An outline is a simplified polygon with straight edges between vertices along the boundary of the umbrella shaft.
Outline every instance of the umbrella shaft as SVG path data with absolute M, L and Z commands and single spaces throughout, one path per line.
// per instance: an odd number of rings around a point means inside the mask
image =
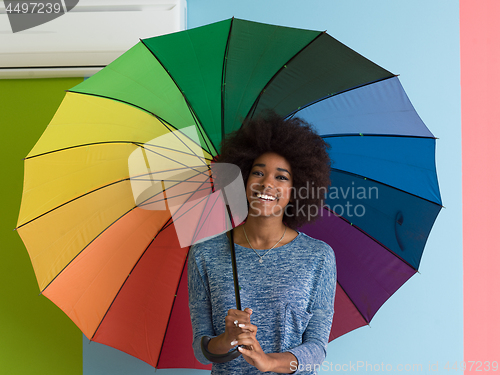
M 231 257 L 233 276 L 235 295 L 236 305 L 237 309 L 242 310 L 241 306 L 238 277 L 236 261 L 234 242 L 233 234 L 233 230 L 231 230 L 230 233 L 231 256 Z
M 231 259 L 233 276 L 234 286 L 236 305 L 237 309 L 242 310 L 240 298 L 238 277 L 236 260 L 235 251 L 233 229 L 229 230 L 230 245 Z M 234 229 L 234 222 L 229 204 L 226 204 L 227 211 L 230 219 L 231 225 Z M 228 202 L 227 198 L 225 194 L 224 190 L 222 190 L 223 195 L 226 203 Z

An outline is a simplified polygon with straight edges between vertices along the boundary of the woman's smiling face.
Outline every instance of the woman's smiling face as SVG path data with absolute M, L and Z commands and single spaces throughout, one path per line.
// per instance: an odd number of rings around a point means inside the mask
M 248 179 L 246 189 L 246 193 L 249 204 L 249 216 L 278 216 L 282 218 L 286 206 L 289 203 L 293 185 L 293 179 L 291 167 L 287 160 L 278 154 L 270 152 L 263 154 L 254 161 Z

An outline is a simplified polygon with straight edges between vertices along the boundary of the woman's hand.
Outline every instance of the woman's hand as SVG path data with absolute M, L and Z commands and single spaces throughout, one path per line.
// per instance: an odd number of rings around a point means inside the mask
M 257 331 L 257 326 L 250 324 L 245 324 L 244 326 L 240 326 L 242 333 L 238 335 L 236 342 L 233 342 L 234 345 L 239 345 L 238 349 L 242 354 L 243 357 L 247 362 L 255 367 L 262 372 L 293 373 L 295 369 L 293 369 L 293 363 L 298 364 L 297 359 L 291 352 L 273 353 L 264 353 L 256 337 Z
M 237 340 L 238 335 L 242 333 L 242 328 L 239 327 L 240 324 L 250 324 L 250 317 L 253 311 L 249 308 L 246 308 L 242 311 L 237 309 L 229 309 L 225 319 L 225 332 L 222 334 L 210 340 L 208 344 L 208 349 L 211 353 L 218 354 L 223 354 L 228 352 L 234 346 L 233 342 Z
M 263 351 L 256 337 L 257 329 L 255 325 L 248 323 L 249 324 L 240 325 L 242 332 L 237 337 L 237 341 L 230 344 L 239 345 L 238 350 L 242 353 L 243 357 L 247 362 L 255 367 L 262 372 L 266 372 L 272 370 L 272 358 Z
M 228 313 L 225 318 L 225 330 L 224 335 L 226 336 L 225 341 L 232 347 L 234 346 L 233 342 L 237 340 L 237 336 L 242 332 L 241 326 L 250 324 L 250 317 L 253 311 L 249 308 L 245 308 L 243 311 L 236 309 L 232 309 L 228 310 Z

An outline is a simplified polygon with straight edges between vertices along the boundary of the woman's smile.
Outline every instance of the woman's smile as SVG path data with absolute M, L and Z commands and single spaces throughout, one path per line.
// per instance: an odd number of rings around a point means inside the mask
M 258 198 L 265 201 L 273 201 L 277 199 L 277 197 L 265 194 L 264 194 L 257 192 L 256 194 L 257 198 Z
M 293 181 L 291 167 L 288 161 L 283 157 L 275 153 L 265 153 L 256 159 L 253 164 L 247 183 L 247 197 L 249 204 L 249 215 L 254 216 L 273 216 L 282 218 L 284 213 L 285 208 L 289 202 Z

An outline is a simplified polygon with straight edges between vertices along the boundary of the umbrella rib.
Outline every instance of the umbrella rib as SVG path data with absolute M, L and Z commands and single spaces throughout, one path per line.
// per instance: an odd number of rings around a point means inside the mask
M 123 217 L 138 207 L 134 207 L 124 213 L 105 228 L 98 234 L 87 244 L 61 269 L 57 275 L 53 277 L 51 281 L 47 284 L 43 290 L 41 290 L 40 294 L 44 294 L 43 293 L 52 283 L 71 263 L 91 244 L 103 233 L 114 224 Z
M 85 196 L 102 189 L 113 185 L 119 183 L 129 180 L 130 180 L 130 178 L 126 178 L 121 180 L 115 181 L 104 186 L 102 186 L 72 199 L 57 206 L 49 210 L 22 224 L 15 228 L 15 230 L 17 230 L 22 227 L 50 213 L 51 212 L 64 206 Z
M 153 172 L 154 173 L 146 173 L 137 175 L 133 177 L 129 177 L 123 180 L 145 181 L 150 181 L 150 178 L 146 178 L 151 174 L 164 173 L 164 172 L 181 171 L 189 170 L 190 169 L 197 172 L 199 176 L 201 174 L 208 176 L 203 172 L 198 171 L 195 167 L 189 168 L 190 167 L 186 168 L 175 168 L 162 170 Z M 189 182 L 185 180 L 167 179 L 162 181 L 175 182 Z M 139 178 L 144 176 L 144 179 Z M 204 167 L 206 166 L 204 165 L 199 165 Z M 191 176 L 194 177 L 196 176 Z
M 349 300 L 359 313 L 360 315 L 366 323 L 368 326 L 371 320 L 372 319 L 368 320 L 355 303 L 349 295 L 347 291 L 337 279 L 337 282 L 342 289 Z M 401 288 L 409 279 L 409 277 L 405 282 L 398 287 L 393 293 L 389 295 L 389 298 L 387 298 L 373 314 L 372 318 L 374 317 L 379 310 L 387 301 L 390 297 L 395 294 L 395 292 Z
M 167 156 L 156 151 L 154 151 L 146 147 L 145 148 L 145 144 L 136 144 L 137 146 L 147 150 L 166 159 L 183 166 L 187 169 L 193 170 L 197 170 L 195 168 L 208 166 L 205 164 L 194 166 L 190 166 L 180 162 L 173 158 Z M 195 156 L 201 161 L 205 161 L 208 160 L 204 158 L 197 155 L 193 152 L 193 153 L 184 152 L 175 150 L 174 149 L 164 148 L 170 151 L 178 152 L 183 154 L 191 156 Z
M 90 146 L 94 145 L 109 144 L 133 144 L 137 142 L 127 141 L 106 141 L 104 142 L 95 142 L 84 144 L 75 145 L 62 148 L 50 151 L 44 152 L 40 154 L 29 156 L 28 156 L 22 160 L 27 160 L 42 156 L 43 156 L 54 153 L 68 150 L 76 148 Z
M 384 249 L 397 258 L 406 265 L 410 268 L 416 272 L 419 270 L 408 263 L 408 262 L 396 254 L 383 244 L 376 239 L 348 220 L 332 211 L 328 208 L 324 207 L 326 209 L 333 213 L 333 214 L 353 227 L 378 244 Z M 369 323 L 369 322 L 364 316 L 364 315 L 357 307 L 349 296 L 346 290 L 342 288 L 347 296 L 351 301 L 366 322 Z M 405 282 L 398 287 L 393 293 L 388 296 L 390 297 L 405 284 L 409 279 L 409 277 Z M 379 309 L 384 305 L 388 298 L 380 305 Z M 374 312 L 372 318 L 378 311 L 378 309 Z
M 172 134 L 192 153 L 177 151 L 179 150 L 171 149 L 166 147 L 154 145 L 152 146 L 163 148 L 177 152 L 185 153 L 187 155 L 193 155 L 198 156 L 199 161 L 204 160 L 206 161 L 208 159 L 201 157 L 199 157 L 196 153 L 191 147 L 187 145 L 185 141 L 180 138 L 175 132 L 170 133 Z M 146 143 L 141 143 L 143 148 Z M 179 130 L 177 130 L 181 132 L 183 131 Z M 161 156 L 165 156 L 160 154 L 159 154 Z M 172 159 L 168 158 L 171 160 L 174 160 Z M 152 152 L 154 151 L 149 150 Z M 209 154 L 212 156 L 210 153 Z
M 215 206 L 216 201 L 214 201 L 208 212 L 205 216 L 202 223 L 198 222 L 198 230 L 194 234 L 193 236 L 193 240 L 198 235 L 201 230 L 201 229 L 208 219 Z M 203 210 L 204 213 L 205 211 L 205 210 L 208 205 L 208 200 L 205 200 L 205 206 Z
M 95 65 L 91 64 L 85 65 L 86 64 L 82 64 L 80 65 L 43 65 L 33 66 L 29 65 L 25 66 L 4 66 L 0 67 L 0 70 L 7 71 L 13 70 L 16 69 L 49 69 L 47 68 L 54 69 L 72 69 L 93 68 L 103 69 L 108 65 Z
M 372 240 L 394 256 L 396 257 L 404 263 L 413 270 L 417 271 L 419 270 L 410 264 L 404 259 L 399 256 L 386 246 L 372 236 L 350 221 L 344 217 L 335 213 L 333 210 L 326 206 L 323 206 L 324 209 L 327 210 L 337 217 L 344 221 L 354 228 L 359 231 L 364 235 Z
M 143 174 L 128 178 L 129 180 L 138 181 L 151 181 L 151 178 L 146 176 L 162 173 L 169 171 L 187 170 L 185 169 L 187 168 L 177 168 L 175 169 L 162 170 L 144 174 Z M 174 182 L 196 183 L 200 183 L 197 181 L 187 181 L 184 179 L 176 179 L 170 178 L 172 179 L 162 179 L 157 181 Z M 198 172 L 198 175 L 202 174 L 207 175 L 203 172 L 198 171 L 195 169 L 192 170 Z M 194 177 L 196 176 L 191 176 Z M 145 177 L 143 178 L 140 177 Z
M 195 154 L 191 147 L 186 144 L 177 134 L 173 133 L 178 140 L 183 144 L 194 154 Z M 199 142 L 194 142 L 203 150 L 213 157 L 213 155 L 210 151 L 206 150 L 197 143 Z M 205 141 L 206 143 L 205 134 L 206 133 L 199 131 L 199 132 Z M 175 129 L 178 131 L 184 134 L 182 131 L 183 130 Z M 163 121 L 162 119 L 158 117 L 158 118 L 161 122 Z M 196 125 L 197 127 L 199 126 L 197 125 Z M 212 146 L 213 148 L 213 143 Z
M 138 204 L 137 206 L 140 207 L 146 207 L 149 205 L 151 205 L 165 200 L 164 199 L 163 197 L 157 200 L 149 202 L 150 203 L 145 203 L 146 201 L 143 202 Z M 168 197 L 168 200 L 176 198 L 182 197 L 188 194 L 191 194 L 191 192 L 187 192 L 189 193 L 181 194 L 180 194 L 173 196 Z M 166 189 L 164 189 L 156 194 L 154 195 L 159 195 L 164 193 L 168 188 Z M 199 189 L 196 191 L 200 192 L 212 188 L 204 188 L 203 189 Z M 153 198 L 154 197 L 150 197 L 149 199 L 148 197 L 148 201 Z
M 195 111 L 185 94 L 167 68 L 158 58 L 141 38 L 141 43 L 146 47 L 151 54 L 163 68 L 177 88 L 184 99 L 196 125 L 206 144 L 210 144 L 214 150 L 217 150 L 211 139 L 205 136 L 205 132 L 200 131 L 200 128 L 203 128 L 200 121 L 198 116 Z M 211 154 L 210 150 L 205 150 L 207 153 Z
M 435 137 L 414 135 L 394 134 L 387 134 L 365 133 L 343 133 L 341 134 L 325 134 L 320 136 L 324 138 L 347 137 L 356 136 L 379 137 L 396 137 L 407 138 L 428 139 L 439 139 Z
M 396 76 L 394 75 L 390 75 L 392 76 L 385 77 L 368 82 L 355 86 L 349 88 L 338 92 L 327 95 L 312 102 L 302 106 L 296 110 L 293 111 L 284 117 L 285 118 L 290 118 L 302 110 L 310 106 L 322 101 L 341 94 L 367 86 L 376 83 L 381 82 L 385 80 L 394 78 Z
M 347 297 L 352 304 L 356 309 L 360 315 L 366 323 L 368 325 L 370 321 L 368 320 L 351 298 L 346 290 L 339 281 L 337 277 L 337 282 L 338 284 L 344 292 Z
M 17 230 L 22 227 L 48 214 L 53 211 L 73 202 L 90 194 L 100 190 L 104 188 L 109 187 L 115 184 L 131 180 L 131 179 L 136 180 L 136 178 L 142 176 L 146 176 L 146 174 L 140 175 L 132 178 L 130 177 L 116 181 L 110 183 L 85 193 L 68 201 L 61 204 L 51 209 L 20 225 L 13 230 Z M 180 180 L 163 180 L 165 181 L 182 182 L 186 181 Z M 180 168 L 176 169 L 172 169 L 167 171 L 181 170 L 185 170 L 185 168 Z M 196 171 L 200 174 L 204 174 L 198 171 Z M 136 205 L 140 205 L 145 202 L 143 202 Z
M 226 65 L 229 49 L 229 45 L 234 21 L 234 17 L 232 17 L 229 29 L 224 53 L 223 57 L 221 77 L 221 139 L 223 140 L 225 137 L 225 115 L 224 117 L 225 111 L 225 86 L 227 63 Z
M 92 340 L 102 324 L 110 309 L 113 304 L 118 296 L 120 292 L 123 288 L 126 282 L 129 278 L 135 268 L 144 255 L 156 238 L 160 232 L 161 232 L 169 226 L 172 220 L 171 216 L 160 229 L 159 229 L 157 233 L 150 242 L 145 248 L 141 255 L 137 260 L 132 268 L 129 272 L 128 276 L 125 279 L 117 292 L 114 297 L 112 302 L 111 302 L 102 318 L 90 339 L 92 342 Z
M 176 217 L 173 218 L 174 221 L 177 220 L 187 214 L 197 206 L 202 203 L 200 202 L 198 202 L 198 203 L 189 209 L 185 212 L 178 216 L 172 215 Z M 192 196 L 197 192 L 201 191 L 201 189 L 199 188 L 192 192 L 191 196 Z M 206 200 L 202 200 L 205 201 L 205 208 L 207 203 Z M 205 187 L 204 189 L 206 189 Z M 189 198 L 188 199 L 189 201 Z
M 70 146 L 58 149 L 27 157 L 22 160 L 27 160 L 38 157 L 57 152 L 65 151 L 71 149 L 96 145 L 115 144 L 127 144 L 142 145 L 146 144 L 150 145 L 152 144 L 142 142 L 132 141 L 105 141 L 101 142 L 95 142 Z M 161 148 L 168 150 L 174 151 L 188 155 L 192 155 L 190 153 L 183 151 L 168 148 L 163 146 L 157 145 L 151 145 L 153 146 Z M 211 155 L 210 153 L 207 154 Z
M 178 127 L 170 123 L 166 120 L 160 117 L 154 113 L 142 107 L 130 102 L 123 100 L 103 95 L 92 93 L 81 92 L 69 90 L 65 91 L 81 95 L 87 95 L 112 100 L 133 106 L 153 116 L 159 120 L 162 125 L 168 129 L 167 125 L 172 127 L 174 129 L 180 131 Z M 207 142 L 207 140 L 203 132 L 200 132 L 204 139 L 207 144 L 209 143 L 213 146 L 212 141 Z M 189 105 L 188 106 L 193 117 L 194 117 L 194 113 Z M 176 83 L 179 90 L 183 96 L 187 103 L 187 101 L 184 95 Z M 211 154 L 211 151 L 203 148 L 207 153 Z M 198 126 L 198 122 L 196 118 L 194 118 L 196 125 Z
M 179 184 L 176 184 L 168 188 L 164 189 L 163 189 L 156 194 L 147 199 L 140 203 L 136 203 L 136 206 L 144 206 L 144 203 L 148 200 L 152 198 L 156 195 L 161 194 L 167 190 L 174 187 L 178 185 Z M 197 189 L 193 191 L 191 197 L 195 193 L 202 190 L 205 190 L 206 188 L 201 189 L 200 187 L 202 183 L 198 182 L 195 182 L 199 185 L 200 185 Z M 184 180 L 162 180 L 165 181 L 174 181 L 179 183 L 183 182 L 187 182 Z M 198 176 L 200 175 L 204 175 L 208 178 L 205 181 L 211 178 L 202 172 L 196 171 L 198 172 Z M 170 197 L 170 198 L 174 198 L 182 195 L 179 195 Z
M 163 197 L 157 200 L 146 203 L 144 202 L 148 202 L 151 199 L 158 195 L 161 195 L 169 189 L 176 186 L 177 185 L 173 185 L 172 187 L 165 188 L 148 198 L 142 202 L 135 204 L 139 207 L 145 207 L 151 204 L 157 203 L 165 200 Z M 172 200 L 170 199 L 181 197 L 191 193 L 192 197 L 196 192 L 200 192 L 208 189 L 212 189 L 207 187 L 208 188 L 198 188 L 192 192 L 188 192 L 184 194 L 180 194 L 173 196 L 168 197 L 167 200 Z M 178 182 L 184 182 L 182 181 L 175 181 Z
M 172 219 L 174 222 L 182 217 L 187 214 L 196 207 L 201 204 L 205 204 L 205 208 L 204 206 L 203 211 L 204 213 L 208 203 L 207 199 L 203 199 L 195 204 L 194 206 L 188 209 L 188 210 L 177 216 L 174 214 L 172 215 Z M 209 188 L 201 188 L 201 184 L 197 189 L 192 192 L 190 192 L 191 196 L 200 191 L 208 189 Z M 203 224 L 205 223 L 208 218 L 210 213 L 214 207 L 215 203 L 214 203 L 210 209 L 210 210 L 203 220 Z M 195 238 L 202 226 L 199 226 L 199 222 L 198 225 L 199 230 L 195 233 L 194 232 L 192 240 Z M 164 190 L 157 193 L 156 196 L 162 193 L 167 189 L 164 189 Z M 147 204 L 150 204 L 161 201 L 161 198 L 160 200 L 149 203 Z M 187 201 L 191 198 L 187 198 L 186 202 Z M 174 197 L 169 197 L 172 198 L 176 198 Z M 149 198 L 150 199 L 153 197 Z
M 180 274 L 179 279 L 177 283 L 177 288 L 172 303 L 172 307 L 170 310 L 169 316 L 167 320 L 167 322 L 164 333 L 162 343 L 160 350 L 155 368 L 156 369 L 158 369 L 159 363 L 164 346 L 164 344 L 168 330 L 169 325 L 170 323 L 170 319 L 173 311 L 173 307 L 179 291 L 180 283 L 183 274 L 187 265 L 187 261 L 186 260 L 185 262 L 182 271 Z M 187 256 L 186 259 L 187 260 Z
M 428 202 L 443 208 L 443 207 L 445 207 L 438 203 L 428 199 L 409 192 L 399 188 L 393 186 L 365 176 L 361 175 L 351 172 L 335 168 L 331 168 L 331 171 L 336 171 L 340 173 L 349 175 L 353 176 L 380 184 L 381 185 L 394 189 L 417 198 Z
M 87 192 L 86 193 L 74 198 L 48 210 L 32 219 L 16 227 L 15 230 L 17 230 L 22 227 L 50 213 L 51 212 L 86 196 L 100 190 L 125 181 L 130 181 L 131 179 L 135 180 L 135 177 L 130 177 L 125 178 L 108 184 Z M 179 168 L 177 169 L 171 169 L 167 171 L 184 170 L 186 168 Z M 136 176 L 136 177 L 147 176 L 147 174 L 143 174 L 145 175 L 140 175 Z M 170 180 L 177 182 L 183 182 L 180 180 Z M 204 174 L 198 171 L 196 171 L 200 174 Z M 169 179 L 164 181 L 170 181 Z
M 211 188 L 201 188 L 202 184 L 198 183 L 199 186 L 193 191 L 185 194 L 191 194 L 191 197 L 196 193 Z M 176 219 L 180 218 L 196 207 L 196 206 L 200 204 L 200 202 L 199 202 L 194 206 L 190 208 L 190 209 L 183 213 L 179 216 L 178 217 L 174 214 L 172 218 L 174 220 L 178 220 Z M 137 206 L 146 206 L 143 203 L 150 199 L 151 199 L 155 196 L 153 196 L 144 201 L 144 202 L 137 204 Z M 167 190 L 168 189 L 164 189 L 161 191 L 154 195 L 157 195 L 161 194 Z M 173 196 L 169 198 L 169 199 L 178 197 L 183 195 L 176 195 L 178 196 Z M 150 204 L 161 201 L 161 198 L 160 200 L 154 201 L 147 204 Z M 206 181 L 210 179 L 208 175 Z M 187 201 L 191 198 L 188 198 L 187 198 L 186 202 Z
M 321 32 L 301 49 L 288 60 L 271 78 L 266 84 L 257 97 L 249 111 L 246 117 L 244 122 L 248 121 L 249 119 L 253 117 L 256 110 L 261 97 L 266 90 L 275 78 L 285 69 L 286 65 L 290 64 L 290 62 L 296 58 L 299 54 L 307 48 L 318 39 L 321 35 L 326 34 L 326 31 Z

